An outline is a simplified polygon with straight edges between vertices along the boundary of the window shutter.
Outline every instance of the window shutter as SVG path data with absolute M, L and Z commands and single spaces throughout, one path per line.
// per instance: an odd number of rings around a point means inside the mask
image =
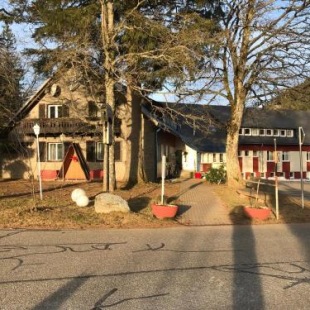
M 115 142 L 114 147 L 114 151 L 115 161 L 121 161 L 121 142 Z
M 47 143 L 45 142 L 39 142 L 40 156 L 40 161 L 44 162 L 47 161 Z
M 45 109 L 46 105 L 44 104 L 40 104 L 39 107 L 39 118 L 42 119 L 40 118 L 45 118 L 46 117 L 45 114 Z
M 95 146 L 95 142 L 93 141 L 86 141 L 86 161 L 89 162 L 94 162 L 96 161 Z
M 62 108 L 62 117 L 69 117 L 69 107 L 67 105 L 63 105 Z
M 117 118 L 115 118 L 114 121 L 114 133 L 116 137 L 119 137 L 121 134 L 121 121 L 122 123 L 121 119 Z
M 88 104 L 88 116 L 92 118 L 96 118 L 98 114 L 98 108 L 95 102 L 91 101 L 89 101 Z

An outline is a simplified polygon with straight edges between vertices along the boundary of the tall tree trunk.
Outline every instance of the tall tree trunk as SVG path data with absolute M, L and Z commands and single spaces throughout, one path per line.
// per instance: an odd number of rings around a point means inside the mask
M 140 115 L 141 122 L 141 126 L 139 138 L 139 142 L 138 165 L 138 182 L 148 182 L 144 167 L 144 157 L 145 151 L 144 146 L 145 136 L 144 127 L 145 129 L 144 120 L 142 113 Z
M 114 74 L 115 43 L 114 40 L 114 0 L 101 0 L 101 31 L 103 48 L 104 58 L 104 64 L 105 80 L 104 80 L 107 111 L 111 111 L 112 122 L 111 127 L 111 135 L 112 139 L 111 144 L 108 149 L 109 149 L 108 156 L 106 153 L 105 159 L 109 161 L 104 165 L 106 169 L 109 167 L 109 171 L 104 171 L 104 184 L 105 182 L 104 188 L 108 188 L 109 191 L 114 191 L 115 185 L 115 171 L 114 148 L 114 122 L 115 108 L 114 85 L 115 85 Z M 107 148 L 105 146 L 105 151 Z
M 240 48 L 238 47 L 239 43 L 234 43 L 234 35 L 231 34 L 230 31 L 226 32 L 227 46 L 229 49 L 229 53 L 226 51 L 223 58 L 224 70 L 224 83 L 228 96 L 231 107 L 231 118 L 227 130 L 226 152 L 227 158 L 227 182 L 229 187 L 238 187 L 242 185 L 242 180 L 238 158 L 239 131 L 241 126 L 243 114 L 245 108 L 246 100 L 249 89 L 249 85 L 246 86 L 246 78 L 248 74 L 247 61 L 249 54 L 252 24 L 255 13 L 255 8 L 256 0 L 248 0 L 246 6 L 246 11 L 242 34 L 240 41 Z M 231 69 L 228 64 L 228 53 L 231 57 L 234 70 L 233 85 L 233 90 L 231 87 L 231 82 L 229 78 L 229 70 Z
M 122 130 L 124 141 L 126 145 L 126 156 L 125 171 L 124 182 L 126 182 L 126 186 L 130 187 L 138 182 L 138 158 L 137 154 L 140 150 L 139 137 L 141 128 L 140 115 L 141 112 L 140 103 L 133 99 L 134 95 L 131 87 L 130 86 L 131 82 L 129 79 L 127 82 L 126 101 L 126 105 L 123 112 L 124 116 L 123 115 L 124 126 L 122 126 Z
M 125 172 L 123 180 L 127 186 L 125 187 L 129 187 L 132 185 L 129 183 L 137 181 L 135 179 L 133 171 L 132 173 L 133 165 L 132 161 L 135 157 L 132 153 L 132 149 L 133 121 L 133 106 L 132 90 L 130 86 L 130 81 L 127 86 L 126 95 L 126 104 L 123 108 L 122 115 L 122 121 L 123 125 L 121 130 L 124 139 L 126 154 L 125 168 Z
M 230 108 L 232 109 L 231 114 L 231 119 L 228 126 L 227 130 L 226 149 L 227 163 L 226 167 L 227 171 L 227 183 L 229 187 L 239 187 L 242 183 L 242 178 L 239 163 L 238 156 L 239 134 L 239 130 L 241 126 L 242 119 L 244 110 L 244 104 L 240 99 Z
M 126 145 L 126 158 L 124 182 L 126 182 L 126 186 L 129 187 L 137 183 L 146 181 L 144 169 L 144 155 L 143 157 L 144 147 L 143 149 L 144 144 L 143 117 L 141 112 L 141 108 L 140 97 L 138 100 L 135 96 L 130 85 L 131 84 L 130 80 L 127 80 L 126 105 L 124 107 L 122 112 L 123 116 L 122 118 L 123 122 L 122 131 L 124 142 Z
M 108 192 L 109 186 L 108 188 L 109 180 L 109 146 L 106 144 L 104 144 L 103 147 L 104 154 L 103 167 L 103 190 L 104 192 Z

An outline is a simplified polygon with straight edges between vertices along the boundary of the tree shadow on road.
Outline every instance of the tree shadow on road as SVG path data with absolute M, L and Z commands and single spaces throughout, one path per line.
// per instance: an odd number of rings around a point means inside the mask
M 231 214 L 230 217 L 233 224 L 232 243 L 234 252 L 233 255 L 233 284 L 232 293 L 233 309 L 237 310 L 244 309 L 264 309 L 264 298 L 261 280 L 259 274 L 248 272 L 251 268 L 257 268 L 258 260 L 256 252 L 256 247 L 255 236 L 251 225 L 239 225 L 235 222 L 237 218 L 236 218 L 235 214 Z M 250 219 L 248 223 L 251 223 Z

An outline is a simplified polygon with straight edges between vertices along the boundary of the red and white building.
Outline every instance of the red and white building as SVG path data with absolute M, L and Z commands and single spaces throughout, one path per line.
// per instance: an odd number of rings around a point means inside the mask
M 240 169 L 244 178 L 257 177 L 272 179 L 276 175 L 282 179 L 287 180 L 301 179 L 301 170 L 304 178 L 310 179 L 310 111 L 276 110 L 250 108 L 245 111 L 242 123 L 242 127 L 239 133 L 239 157 Z M 182 169 L 194 172 L 206 172 L 212 167 L 218 167 L 226 164 L 225 144 L 226 140 L 226 126 L 230 116 L 230 108 L 226 106 L 215 106 L 191 104 L 165 104 L 172 110 L 176 110 L 175 117 L 177 126 L 171 127 L 168 122 L 157 118 L 162 129 L 171 133 L 177 137 L 184 143 L 182 163 Z M 301 153 L 299 139 L 302 139 Z

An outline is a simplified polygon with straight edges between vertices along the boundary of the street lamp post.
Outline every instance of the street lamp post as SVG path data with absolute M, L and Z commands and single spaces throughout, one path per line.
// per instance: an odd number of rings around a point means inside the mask
M 102 131 L 102 138 L 103 158 L 103 190 L 104 192 L 108 192 L 109 186 L 109 147 L 107 143 L 106 144 L 107 136 L 107 105 L 103 103 L 99 103 L 98 105 L 101 110 L 102 126 L 103 126 Z
M 300 176 L 301 188 L 301 200 L 302 208 L 304 208 L 304 191 L 303 174 L 303 160 L 302 147 L 305 137 L 305 133 L 302 127 L 299 127 L 298 130 L 299 141 L 299 145 L 300 163 L 300 172 L 301 178 Z
M 64 154 L 65 156 L 64 149 L 64 142 L 65 134 L 62 133 L 60 136 L 60 139 L 62 143 L 62 172 L 61 170 L 62 176 L 62 181 L 65 181 L 65 177 L 64 172 L 65 172 L 64 165 Z
M 40 154 L 39 146 L 39 142 L 40 126 L 37 124 L 36 123 L 33 127 L 34 134 L 36 135 L 37 153 L 38 172 L 39 185 L 40 193 L 40 197 L 41 201 L 43 199 L 42 188 L 41 171 Z

